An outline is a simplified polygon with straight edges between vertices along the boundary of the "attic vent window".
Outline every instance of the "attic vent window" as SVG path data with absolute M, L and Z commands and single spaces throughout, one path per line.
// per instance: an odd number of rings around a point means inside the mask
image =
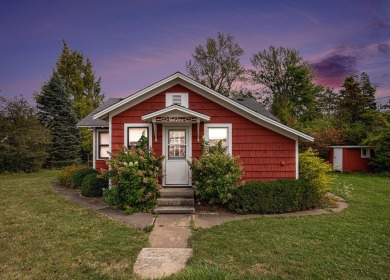
M 183 107 L 188 108 L 188 93 L 166 93 L 166 107 L 168 107 L 174 105 L 179 105 Z
M 174 104 L 181 105 L 182 103 L 182 99 L 181 97 L 183 96 L 179 95 L 173 95 L 172 98 L 172 104 Z

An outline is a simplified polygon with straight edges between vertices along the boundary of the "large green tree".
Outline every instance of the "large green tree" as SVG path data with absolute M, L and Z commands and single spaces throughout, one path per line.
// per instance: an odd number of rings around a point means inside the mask
M 65 90 L 70 96 L 73 108 L 79 120 L 83 118 L 91 112 L 101 104 L 104 98 L 104 94 L 101 93 L 101 77 L 97 78 L 93 70 L 93 66 L 92 62 L 89 58 L 85 58 L 82 52 L 75 50 L 71 50 L 65 40 L 62 40 L 63 48 L 61 54 L 57 60 L 56 65 L 56 71 L 64 83 Z M 83 161 L 87 161 L 88 157 L 92 154 L 92 132 L 85 128 L 80 129 L 81 135 L 81 139 L 80 143 L 81 149 L 81 156 Z
M 376 107 L 375 97 L 376 87 L 372 85 L 367 74 L 363 73 L 360 76 L 356 75 L 351 75 L 346 77 L 341 89 L 336 99 L 335 114 L 334 114 L 336 126 L 343 128 L 347 135 L 347 140 L 346 144 L 361 144 L 367 137 L 370 132 L 375 130 L 379 122 L 380 114 Z
M 70 165 L 79 162 L 80 152 L 80 133 L 76 125 L 78 120 L 76 114 L 73 109 L 69 94 L 65 90 L 64 84 L 57 72 L 54 72 L 48 82 L 43 85 L 41 92 L 35 95 L 38 112 L 39 121 L 50 131 L 52 142 L 49 148 L 49 156 L 47 160 L 47 167 L 60 167 Z
M 0 173 L 5 171 L 12 172 L 31 172 L 38 171 L 45 162 L 47 155 L 47 147 L 50 143 L 50 135 L 48 130 L 41 125 L 37 118 L 35 109 L 22 97 L 10 100 L 0 97 Z
M 192 55 L 192 60 L 186 61 L 186 69 L 189 75 L 197 81 L 218 92 L 226 96 L 229 96 L 231 92 L 233 83 L 240 80 L 245 72 L 244 68 L 240 62 L 240 57 L 244 54 L 244 50 L 239 46 L 232 35 L 218 32 L 216 39 L 207 37 L 205 45 L 198 45 Z
M 292 126 L 296 126 L 300 122 L 305 122 L 313 120 L 316 116 L 316 97 L 324 88 L 314 83 L 315 75 L 313 70 L 307 62 L 303 60 L 298 51 L 282 47 L 278 47 L 270 46 L 270 47 L 253 55 L 251 61 L 255 69 L 250 71 L 254 84 L 259 84 L 263 87 L 258 96 L 264 104 L 269 106 L 272 113 L 280 119 L 282 123 Z

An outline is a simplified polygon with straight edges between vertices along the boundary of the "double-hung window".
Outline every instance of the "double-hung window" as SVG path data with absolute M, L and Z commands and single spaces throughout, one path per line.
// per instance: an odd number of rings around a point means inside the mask
M 152 146 L 151 145 L 151 125 L 149 124 L 126 124 L 125 127 L 125 146 L 129 148 L 134 147 L 138 144 L 141 137 L 144 136 L 148 139 L 148 147 Z
M 222 147 L 225 151 L 228 154 L 232 154 L 232 125 L 230 124 L 206 124 L 204 125 L 205 133 L 205 139 L 209 144 L 209 148 L 212 148 L 211 149 L 216 146 L 220 143 Z
M 109 153 L 108 155 L 109 149 L 109 132 L 107 131 L 98 131 L 98 141 L 97 145 L 98 155 L 98 159 L 108 159 L 109 157 Z

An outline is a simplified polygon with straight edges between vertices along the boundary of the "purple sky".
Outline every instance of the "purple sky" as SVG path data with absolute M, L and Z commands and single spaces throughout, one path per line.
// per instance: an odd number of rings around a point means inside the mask
M 390 1 L 348 0 L 275 1 L 183 0 L 140 1 L 120 0 L 68 0 L 64 1 L 50 0 L 1 0 L 0 8 L 0 94 L 7 97 L 22 95 L 31 101 L 33 92 L 39 91 L 42 83 L 48 80 L 62 48 L 61 39 L 65 39 L 72 50 L 79 50 L 93 61 L 96 75 L 102 77 L 102 91 L 109 97 L 125 97 L 177 71 L 185 72 L 185 62 L 190 59 L 195 46 L 204 43 L 207 37 L 216 37 L 217 32 L 231 33 L 245 52 L 242 62 L 245 66 L 250 67 L 250 58 L 254 53 L 274 45 L 297 49 L 304 59 L 317 66 L 320 83 L 337 88 L 341 85 L 346 75 L 365 71 L 373 83 L 379 86 L 377 93 L 378 99 L 390 95 Z

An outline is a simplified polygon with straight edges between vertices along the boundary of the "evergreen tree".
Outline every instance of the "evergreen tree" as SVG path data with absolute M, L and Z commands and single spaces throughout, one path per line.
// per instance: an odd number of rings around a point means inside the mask
M 347 76 L 343 84 L 337 99 L 336 112 L 337 117 L 339 121 L 340 125 L 351 124 L 358 122 L 363 120 L 364 114 L 368 111 L 377 109 L 375 99 L 376 87 L 372 85 L 367 74 L 363 72 L 359 79 L 357 75 L 353 75 Z
M 81 52 L 76 50 L 70 50 L 65 40 L 62 40 L 63 48 L 61 54 L 57 60 L 56 65 L 56 71 L 60 77 L 64 82 L 65 91 L 70 95 L 71 102 L 78 119 L 82 119 L 100 105 L 104 98 L 104 94 L 101 94 L 101 78 L 96 78 L 93 68 L 93 64 L 89 58 L 85 58 Z M 92 154 L 92 132 L 85 128 L 80 128 L 81 136 L 80 144 L 81 152 L 82 161 L 88 161 L 88 156 Z
M 35 96 L 37 105 L 39 119 L 44 126 L 50 130 L 50 134 L 52 139 L 52 143 L 49 148 L 49 156 L 47 162 L 48 167 L 60 167 L 70 165 L 79 161 L 80 143 L 80 133 L 76 126 L 78 120 L 72 106 L 69 96 L 66 92 L 63 82 L 57 72 L 53 72 L 52 76 L 48 82 L 42 86 L 42 91 Z

